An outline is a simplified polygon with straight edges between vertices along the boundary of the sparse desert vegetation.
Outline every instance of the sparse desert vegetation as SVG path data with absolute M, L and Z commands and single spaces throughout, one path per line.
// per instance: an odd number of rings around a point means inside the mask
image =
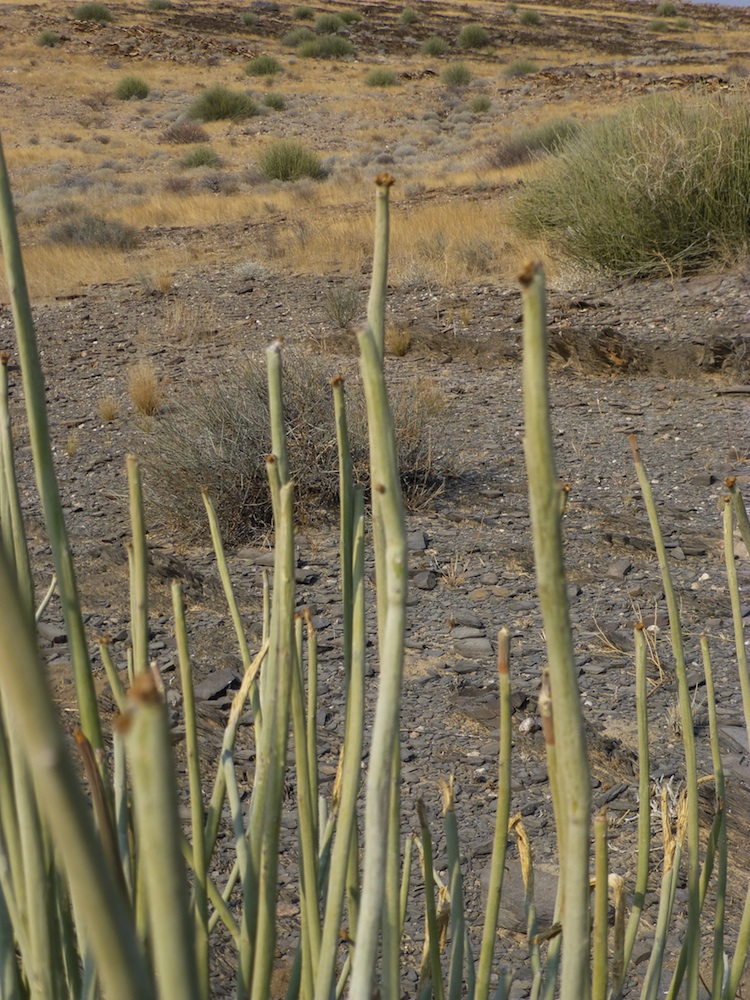
M 418 828 L 410 803 L 423 798 L 434 818 L 442 810 L 433 779 L 455 770 L 456 810 L 448 810 L 429 871 L 444 872 L 452 819 L 461 822 L 463 850 L 435 903 L 447 905 L 461 875 L 472 946 L 487 890 L 482 881 L 498 792 L 498 627 L 508 625 L 512 642 L 513 739 L 519 771 L 511 794 L 536 851 L 545 928 L 553 926 L 557 856 L 538 692 L 545 658 L 523 463 L 521 299 L 515 276 L 526 258 L 542 259 L 548 276 L 549 356 L 559 463 L 551 508 L 565 535 L 575 664 L 591 749 L 595 809 L 609 807 L 605 841 L 632 903 L 632 819 L 665 789 L 668 811 L 678 802 L 684 763 L 669 622 L 639 483 L 632 474 L 625 435 L 635 433 L 655 457 L 651 474 L 670 533 L 664 559 L 681 585 L 691 630 L 686 637 L 700 690 L 693 703 L 702 789 L 702 834 L 726 819 L 740 852 L 729 882 L 745 888 L 750 805 L 745 786 L 746 746 L 736 743 L 741 716 L 727 579 L 712 511 L 747 465 L 747 273 L 750 126 L 746 107 L 750 12 L 697 6 L 632 0 L 596 0 L 586 5 L 388 2 L 302 6 L 280 0 L 117 3 L 106 20 L 40 0 L 3 7 L 0 83 L 6 90 L 2 128 L 45 370 L 53 447 L 81 574 L 86 622 L 99 683 L 108 651 L 123 683 L 134 655 L 138 603 L 115 593 L 132 574 L 125 454 L 142 456 L 148 536 L 142 557 L 151 616 L 139 657 L 163 675 L 175 752 L 184 768 L 187 710 L 180 682 L 170 586 L 182 589 L 200 693 L 196 710 L 206 759 L 220 759 L 223 727 L 249 659 L 225 624 L 239 621 L 254 652 L 268 630 L 262 594 L 284 537 L 268 486 L 270 438 L 264 348 L 281 338 L 289 455 L 298 503 L 288 575 L 298 586 L 290 609 L 307 619 L 319 645 L 321 686 L 317 712 L 304 704 L 323 801 L 330 804 L 342 737 L 346 599 L 341 595 L 335 426 L 330 383 L 345 388 L 356 483 L 365 489 L 365 524 L 372 523 L 356 334 L 370 309 L 373 179 L 391 192 L 390 249 L 383 342 L 386 385 L 394 406 L 408 529 L 408 602 L 401 757 L 405 830 Z M 288 997 L 305 898 L 297 879 L 296 777 L 277 791 L 285 819 L 274 977 L 262 1000 Z M 24 507 L 30 514 L 34 578 L 40 599 L 53 575 L 33 477 L 6 279 L 2 279 L 0 307 Z M 518 848 L 501 830 L 513 898 L 498 935 L 503 967 L 522 970 L 517 982 L 493 984 L 499 995 L 522 998 L 540 988 L 524 940 L 526 912 Z M 388 995 L 425 996 L 441 954 L 423 963 L 425 887 L 415 848 L 399 980 Z M 697 632 L 706 624 L 721 680 L 720 721 L 734 771 L 723 810 L 702 712 Z M 53 587 L 45 615 L 53 624 L 40 643 L 60 705 L 74 721 L 65 622 Z M 238 822 L 252 815 L 261 713 L 254 704 L 237 717 Z M 632 718 L 636 698 L 632 624 L 644 617 L 653 766 L 640 768 Z M 212 998 L 233 998 L 239 885 L 231 896 L 211 975 Z M 625 1000 L 638 996 L 651 966 L 659 879 L 651 880 Z M 226 613 L 224 563 L 211 551 L 202 488 L 216 505 L 238 612 Z M 664 948 L 671 975 L 683 940 L 687 848 L 675 877 L 677 922 Z M 216 886 L 222 892 L 235 855 L 228 825 L 217 844 Z M 345 917 L 331 922 L 339 971 L 356 945 Z M 598 894 L 599 929 L 620 934 L 620 901 Z M 362 648 L 369 712 L 379 683 L 374 644 Z M 368 633 L 374 639 L 375 592 L 369 563 L 361 576 Z M 727 955 L 734 949 L 743 899 L 728 898 Z M 312 808 L 315 859 L 330 816 Z M 708 986 L 727 972 L 722 956 L 699 969 Z M 465 944 L 444 907 L 446 950 Z M 23 934 L 6 949 L 6 972 L 23 953 Z M 558 477 L 571 496 L 558 519 Z M 662 854 L 659 824 L 652 817 L 653 853 Z M 540 957 L 557 946 L 540 927 Z M 736 555 L 743 593 L 749 583 L 743 554 Z

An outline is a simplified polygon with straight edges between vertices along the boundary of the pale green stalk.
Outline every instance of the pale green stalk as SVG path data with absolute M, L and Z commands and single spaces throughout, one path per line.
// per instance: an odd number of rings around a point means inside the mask
M 725 562 L 733 620 L 735 644 L 746 729 L 750 732 L 750 675 L 745 642 L 739 586 L 734 556 L 732 506 L 729 502 L 725 501 L 723 521 Z
M 252 857 L 247 838 L 241 800 L 231 751 L 222 752 L 221 764 L 225 772 L 226 796 L 231 818 L 236 853 L 243 893 L 243 903 L 239 933 L 239 959 L 237 970 L 236 997 L 241 1000 L 248 996 L 255 956 L 254 939 L 254 932 L 257 915 L 258 873 Z
M 306 745 L 310 786 L 310 795 L 313 811 L 314 837 L 316 852 L 320 849 L 319 836 L 321 825 L 316 807 L 319 801 L 317 723 L 318 695 L 318 657 L 317 634 L 308 608 L 305 612 L 307 660 L 307 718 Z
M 542 672 L 542 681 L 538 704 L 538 709 L 541 720 L 547 756 L 547 767 L 554 814 L 559 815 L 562 811 L 558 778 L 558 772 L 553 709 L 550 685 L 549 671 L 546 667 Z M 558 932 L 551 940 L 547 952 L 547 959 L 543 972 L 543 980 L 539 995 L 545 1000 L 554 1000 L 561 955 L 562 934 Z M 561 879 L 558 883 L 554 913 L 554 924 L 559 925 L 562 891 Z M 557 828 L 558 856 L 564 853 L 563 842 L 564 832 Z
M 26 403 L 26 410 L 36 478 L 52 550 L 74 674 L 83 730 L 93 747 L 98 750 L 102 747 L 100 722 L 76 580 L 55 472 L 48 425 L 44 383 L 23 266 L 21 252 L 4 154 L 0 143 L 0 236 L 10 294 Z
M 415 834 L 410 834 L 406 839 L 405 844 L 400 893 L 400 913 L 399 926 L 400 936 L 403 937 L 409 896 L 411 866 Z
M 344 898 L 347 887 L 351 858 L 356 870 L 357 862 L 356 850 L 352 850 L 352 837 L 355 832 L 356 810 L 361 779 L 361 764 L 364 735 L 365 611 L 364 582 L 364 501 L 362 489 L 354 491 L 352 523 L 355 543 L 349 546 L 353 561 L 351 602 L 352 636 L 352 654 L 347 701 L 340 803 L 330 863 L 330 869 L 317 978 L 315 988 L 315 1000 L 329 1000 L 334 979 L 337 947 L 339 940 Z
M 266 354 L 269 400 L 269 410 L 271 430 L 272 452 L 278 462 L 279 476 L 281 486 L 289 481 L 289 470 L 283 412 L 281 342 L 277 341 L 267 347 Z
M 353 595 L 352 586 L 353 508 L 354 500 L 353 467 L 346 414 L 345 391 L 344 377 L 339 375 L 333 378 L 331 382 L 333 394 L 338 454 L 339 476 L 340 513 L 339 546 L 341 581 L 343 632 L 343 660 L 345 679 L 348 686 L 350 674 L 352 651 L 352 609 Z
M 373 267 L 367 313 L 367 322 L 372 331 L 381 365 L 384 359 L 385 349 L 385 320 L 388 268 L 389 238 L 389 193 L 394 180 L 388 173 L 382 173 L 375 178 L 377 189 L 376 199 Z
M 217 562 L 217 567 L 232 620 L 239 648 L 244 672 L 250 667 L 251 659 L 241 615 L 232 584 L 218 520 L 214 505 L 205 489 L 202 494 L 209 522 L 213 548 Z M 258 683 L 253 683 L 250 688 L 250 696 L 256 740 L 260 740 L 262 721 Z
M 489 993 L 489 984 L 493 960 L 507 848 L 511 795 L 511 764 L 512 742 L 509 659 L 509 631 L 503 627 L 498 634 L 498 655 L 497 659 L 500 708 L 500 730 L 498 772 L 498 792 L 495 828 L 489 883 L 476 985 L 476 1000 L 487 1000 Z
M 22 601 L 32 610 L 35 604 L 34 587 L 15 467 L 14 452 L 8 396 L 7 352 L 0 353 L 0 430 L 3 477 L 4 481 L 3 500 L 3 517 L 9 519 L 10 539 L 11 543 L 8 547 L 9 557 L 13 562 Z
M 130 561 L 131 577 L 131 606 L 132 610 L 131 629 L 134 675 L 145 673 L 149 668 L 148 642 L 149 634 L 148 609 L 148 557 L 144 510 L 139 465 L 134 455 L 128 455 L 126 462 L 129 491 L 132 540 L 132 557 Z
M 593 960 L 592 967 L 592 1000 L 606 1000 L 608 980 L 608 887 L 609 867 L 607 837 L 607 818 L 606 809 L 595 817 L 594 825 L 595 845 L 595 870 L 594 919 L 592 939 Z
M 385 892 L 382 933 L 382 962 L 380 987 L 383 1000 L 401 1000 L 400 963 L 400 866 L 401 850 L 400 845 L 401 785 L 400 736 L 397 730 L 394 739 L 394 746 L 392 754 L 389 815 L 387 833 L 388 840 L 386 857 L 385 880 Z
M 434 866 L 432 847 L 432 840 L 425 807 L 423 802 L 420 798 L 417 803 L 417 808 L 421 832 L 425 889 L 425 901 L 428 943 L 432 983 L 432 990 L 435 1000 L 444 1000 L 444 993 L 440 957 L 440 949 L 434 891 L 435 886 L 433 870 Z
M 57 588 L 57 579 L 55 574 L 53 573 L 50 584 L 35 612 L 35 619 L 37 624 L 40 622 Z
M 293 676 L 295 583 L 294 562 L 293 483 L 289 482 L 280 488 L 280 518 L 276 525 L 276 554 L 274 572 L 274 608 L 277 614 L 276 624 L 272 613 L 272 647 L 275 664 L 275 687 L 264 692 L 273 707 L 273 719 L 266 718 L 265 724 L 271 731 L 272 738 L 266 762 L 268 790 L 262 816 L 262 840 L 258 908 L 258 919 L 251 996 L 252 1000 L 267 1000 L 275 954 L 278 857 L 280 818 L 282 806 Z
M 630 442 L 639 483 L 648 515 L 660 567 L 669 617 L 681 718 L 682 737 L 685 751 L 686 765 L 688 865 L 688 924 L 686 934 L 688 960 L 686 1000 L 697 1000 L 699 983 L 700 938 L 700 859 L 698 781 L 694 728 L 679 609 L 667 561 L 666 552 L 649 481 L 639 453 L 635 435 L 630 435 Z
M 725 482 L 730 494 L 732 504 L 734 508 L 738 526 L 743 541 L 750 554 L 750 521 L 740 492 L 736 484 L 736 477 L 732 476 L 727 478 Z
M 16 941 L 13 931 L 13 922 L 6 903 L 6 899 L 2 891 L 0 891 L 0 995 L 6 1000 L 22 1000 L 22 995 L 16 958 Z
M 448 996 L 450 1000 L 460 1000 L 463 988 L 463 972 L 465 952 L 465 938 L 466 932 L 464 898 L 463 892 L 459 838 L 454 806 L 453 779 L 448 782 L 441 782 L 448 863 L 450 894 L 451 947 L 449 961 Z
M 125 690 L 111 656 L 109 649 L 109 645 L 110 641 L 108 637 L 102 639 L 98 645 L 100 655 L 105 671 L 112 695 L 120 713 L 125 711 L 127 704 L 127 698 Z
M 132 777 L 132 792 L 136 833 L 139 845 L 139 865 L 143 868 L 150 941 L 159 997 L 165 1000 L 199 1000 L 194 945 L 195 936 L 189 920 L 187 881 L 180 848 L 181 831 L 179 818 L 176 780 L 170 735 L 163 694 L 152 673 L 141 673 L 129 693 L 130 711 L 126 718 L 126 744 Z
M 716 845 L 718 853 L 718 861 L 714 923 L 712 997 L 720 998 L 724 967 L 724 930 L 727 882 L 727 823 L 724 772 L 719 743 L 719 733 L 713 675 L 710 658 L 707 636 L 703 633 L 700 640 L 706 685 L 706 697 L 709 719 L 712 759 L 714 771 L 715 797 L 718 825 L 716 833 Z
M 570 624 L 560 522 L 560 492 L 553 451 L 547 372 L 546 298 L 541 267 L 530 264 L 521 276 L 524 305 L 523 369 L 526 461 L 538 591 L 545 633 L 555 722 L 557 762 L 561 812 L 557 816 L 557 829 L 561 832 L 564 849 L 561 856 L 563 953 L 560 992 L 561 1000 L 587 1000 L 590 993 L 589 948 L 589 839 L 591 798 L 589 770 Z
M 723 995 L 723 1000 L 730 1000 L 737 995 L 750 948 L 750 887 L 746 899 L 737 938 L 737 942 L 733 959 L 729 971 Z
M 636 707 L 638 731 L 639 790 L 638 848 L 637 872 L 631 913 L 627 925 L 621 970 L 612 970 L 616 977 L 613 987 L 614 1000 L 621 997 L 636 938 L 648 886 L 650 845 L 650 761 L 648 737 L 648 719 L 646 666 L 647 652 L 642 623 L 638 622 L 634 631 L 636 687 Z
M 299 851 L 299 873 L 303 953 L 307 959 L 303 964 L 303 997 L 307 1000 L 312 997 L 313 985 L 316 977 L 320 951 L 321 929 L 318 905 L 317 837 L 316 832 L 317 810 L 312 794 L 311 771 L 317 768 L 317 759 L 309 760 L 307 754 L 307 723 L 304 706 L 304 683 L 302 673 L 302 620 L 298 617 L 296 621 L 297 654 L 294 658 L 291 700 L 297 782 L 298 833 Z
M 204 812 L 192 667 L 189 653 L 184 604 L 181 586 L 177 580 L 172 582 L 172 598 L 175 626 L 175 633 L 183 698 L 193 849 L 194 886 L 193 890 L 195 955 L 198 978 L 198 990 L 202 1000 L 208 1000 L 210 988 L 209 951 L 208 943 L 207 872 L 204 831 Z
M 35 636 L 26 623 L 26 615 L 19 604 L 14 579 L 0 559 L 0 605 L 5 610 L 0 619 L 0 685 L 5 710 L 16 719 L 18 738 L 34 775 L 39 805 L 64 865 L 76 908 L 86 930 L 108 1000 L 148 1000 L 154 996 L 153 988 L 134 934 L 126 903 L 106 862 L 74 769 L 69 758 L 56 709 L 48 692 L 44 669 L 38 658 Z
M 115 819 L 120 863 L 129 899 L 132 905 L 135 890 L 134 881 L 133 862 L 131 854 L 130 831 L 129 793 L 127 785 L 127 773 L 125 747 L 122 735 L 115 729 L 113 733 L 113 751 L 114 763 L 113 784 Z
M 383 907 L 387 836 L 393 751 L 399 719 L 404 650 L 405 608 L 407 585 L 407 562 L 405 528 L 392 417 L 389 409 L 383 373 L 372 332 L 369 327 L 359 332 L 362 374 L 367 406 L 370 446 L 372 491 L 376 494 L 383 527 L 385 576 L 377 579 L 378 594 L 385 602 L 384 626 L 379 645 L 380 683 L 373 727 L 365 809 L 365 848 L 361 906 L 357 929 L 351 988 L 351 1000 L 370 1000 Z
M 678 826 L 676 838 L 672 833 L 669 816 L 667 791 L 665 787 L 662 793 L 663 863 L 663 872 L 656 926 L 652 943 L 651 955 L 645 977 L 641 994 L 641 1000 L 656 1000 L 659 989 L 665 949 L 679 872 L 686 819 L 686 810 L 682 798 L 679 807 Z
M 533 862 L 529 838 L 519 813 L 511 819 L 510 828 L 515 834 L 518 848 L 520 864 L 525 891 L 525 910 L 530 963 L 530 967 L 533 975 L 531 993 L 532 998 L 537 997 L 541 988 L 542 973 L 538 926 L 534 896 L 534 877 Z

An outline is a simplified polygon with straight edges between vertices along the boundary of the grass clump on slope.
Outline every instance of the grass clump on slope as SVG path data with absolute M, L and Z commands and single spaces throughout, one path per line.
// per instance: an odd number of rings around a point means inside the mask
M 590 125 L 553 160 L 546 171 L 530 181 L 514 208 L 515 222 L 524 233 L 551 237 L 575 260 L 620 276 L 652 276 L 695 270 L 710 264 L 735 260 L 745 252 L 750 231 L 750 108 L 738 101 L 713 98 L 685 100 L 670 97 L 652 99 Z

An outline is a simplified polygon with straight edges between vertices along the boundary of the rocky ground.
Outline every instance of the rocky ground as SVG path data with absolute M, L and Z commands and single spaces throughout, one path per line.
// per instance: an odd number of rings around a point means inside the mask
M 632 884 L 637 794 L 632 625 L 646 621 L 652 643 L 649 705 L 653 782 L 678 788 L 685 772 L 675 718 L 676 697 L 663 590 L 627 440 L 635 432 L 653 485 L 680 600 L 693 684 L 701 775 L 711 773 L 697 637 L 709 634 L 727 770 L 732 853 L 729 906 L 735 929 L 750 867 L 750 756 L 743 722 L 718 510 L 725 476 L 734 475 L 749 495 L 748 339 L 750 273 L 743 264 L 729 271 L 637 284 L 615 284 L 598 275 L 559 278 L 549 288 L 551 384 L 560 477 L 572 487 L 564 524 L 570 600 L 597 806 L 608 805 L 611 866 Z M 452 287 L 418 280 L 395 282 L 389 297 L 390 319 L 408 331 L 409 351 L 386 361 L 391 384 L 409 387 L 428 378 L 448 402 L 433 440 L 455 471 L 437 495 L 408 513 L 411 582 L 402 724 L 403 834 L 417 830 L 414 800 L 423 795 L 433 819 L 438 867 L 445 868 L 445 851 L 439 825 L 438 779 L 454 773 L 471 927 L 478 927 L 494 822 L 498 712 L 495 654 L 498 628 L 510 630 L 514 700 L 513 809 L 521 812 L 535 851 L 540 920 L 549 923 L 554 897 L 554 826 L 536 703 L 545 656 L 534 576 L 523 458 L 520 371 L 520 292 L 513 282 L 485 276 Z M 332 330 L 325 297 L 342 278 L 292 271 L 280 264 L 225 267 L 222 252 L 235 261 L 243 242 L 255 250 L 290 223 L 277 216 L 250 224 L 240 219 L 210 229 L 155 227 L 145 236 L 154 259 L 178 244 L 210 243 L 213 250 L 160 289 L 144 279 L 81 285 L 35 306 L 60 481 L 91 641 L 106 633 L 117 664 L 124 666 L 128 642 L 126 453 L 146 454 L 161 419 L 189 387 L 215 378 L 280 335 L 290 347 L 330 360 L 331 372 L 354 366 L 352 332 Z M 726 66 L 741 55 L 728 45 L 697 46 L 648 34 L 632 13 L 638 5 L 597 3 L 544 12 L 547 42 L 586 49 L 590 58 L 548 69 L 497 97 L 511 116 L 524 101 L 597 100 L 705 83 L 711 90 L 729 87 Z M 165 676 L 177 731 L 182 719 L 168 584 L 177 577 L 186 590 L 207 767 L 213 767 L 240 663 L 208 536 L 188 543 L 153 503 L 150 508 L 152 655 Z M 342 733 L 341 610 L 335 525 L 325 515 L 299 526 L 298 601 L 313 614 L 321 650 L 319 727 L 323 790 L 333 779 Z M 133 28 L 105 36 L 71 27 L 71 44 L 111 59 L 204 60 L 207 52 L 248 55 L 227 9 L 192 14 L 164 30 Z M 19 467 L 39 592 L 50 582 L 50 557 L 35 491 L 17 368 L 10 362 Z M 260 634 L 262 573 L 273 541 L 270 535 L 230 552 L 230 565 L 248 635 L 256 644 Z M 516 995 L 527 996 L 531 975 L 525 957 L 523 905 L 517 856 L 512 846 L 501 923 L 503 961 L 519 968 Z M 75 717 L 64 628 L 54 600 L 41 626 L 45 654 L 63 710 Z M 278 990 L 294 946 L 299 903 L 291 848 L 282 861 Z M 372 54 L 400 52 L 413 44 L 395 27 L 399 6 L 383 4 L 358 36 L 358 47 Z M 127 375 L 134 361 L 149 363 L 162 379 L 162 416 L 142 418 L 127 397 Z M 417 877 L 408 920 L 403 995 L 414 997 L 423 926 Z M 656 911 L 650 895 L 631 988 L 644 971 Z M 231 954 L 221 949 L 216 962 L 216 996 L 231 996 Z M 750 15 L 706 6 L 700 16 L 718 31 Z M 454 30 L 455 6 L 419 3 L 435 24 Z M 254 754 L 249 727 L 243 727 L 237 758 L 251 776 Z M 10 310 L 0 304 L 0 347 L 14 351 Z M 490 201 L 498 192 L 475 185 L 450 196 Z M 41 6 L 15 5 L 26 10 L 31 34 L 47 22 Z M 114 710 L 95 656 L 105 718 Z M 743 556 L 738 563 L 744 600 L 750 583 L 750 567 Z M 526 29 L 514 28 L 503 44 L 527 44 Z M 364 301 L 369 275 L 347 279 Z M 335 146 L 335 134 L 321 126 L 320 144 Z M 116 405 L 105 420 L 100 402 L 110 396 Z M 372 665 L 368 691 L 374 699 L 378 680 Z M 705 818 L 711 813 L 711 785 L 706 785 Z M 166 326 L 178 302 L 182 321 Z M 373 592 L 369 590 L 368 621 L 373 628 Z M 291 806 L 283 822 L 294 830 Z

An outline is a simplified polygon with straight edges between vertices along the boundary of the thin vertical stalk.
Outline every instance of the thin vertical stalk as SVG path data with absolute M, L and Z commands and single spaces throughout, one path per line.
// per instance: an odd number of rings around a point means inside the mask
M 434 885 L 432 840 L 424 804 L 420 798 L 417 803 L 418 818 L 420 822 L 425 890 L 425 901 L 429 954 L 432 983 L 432 990 L 435 1000 L 444 1000 L 444 995 L 440 957 L 440 947 L 434 891 Z
M 719 734 L 714 684 L 707 636 L 702 634 L 700 640 L 706 687 L 706 699 L 709 717 L 712 758 L 715 787 L 715 807 L 719 824 L 717 832 L 716 845 L 718 856 L 717 878 L 715 896 L 712 990 L 712 997 L 720 998 L 724 969 L 724 929 L 727 882 L 727 821 L 725 799 L 725 785 L 723 765 L 719 744 Z
M 18 602 L 14 579 L 9 573 L 4 559 L 0 558 L 0 605 L 4 609 L 0 619 L 0 685 L 5 711 L 16 719 L 18 738 L 34 775 L 39 805 L 66 871 L 76 910 L 80 915 L 97 962 L 105 993 L 112 1000 L 147 1000 L 155 995 L 133 931 L 126 904 L 107 864 L 76 774 L 69 757 L 55 707 L 47 689 L 44 669 L 38 658 L 36 637 L 27 625 L 27 615 Z
M 30 614 L 35 606 L 34 586 L 16 474 L 8 394 L 8 374 L 7 370 L 8 354 L 4 351 L 0 355 L 0 429 L 2 461 L 4 509 L 3 514 L 9 518 L 9 527 L 12 543 L 9 547 L 9 559 L 12 558 L 23 604 L 28 606 Z
M 207 865 L 204 832 L 204 810 L 192 668 L 189 651 L 182 588 L 178 581 L 173 581 L 171 592 L 174 615 L 176 641 L 183 698 L 192 833 L 194 884 L 193 892 L 195 953 L 198 979 L 198 989 L 201 1000 L 208 1000 L 210 989 L 207 889 Z
M 735 645 L 746 730 L 750 733 L 750 675 L 745 642 L 740 594 L 734 555 L 732 505 L 729 498 L 725 498 L 723 516 L 725 561 L 734 629 Z
M 127 784 L 126 754 L 122 735 L 115 729 L 113 733 L 113 752 L 114 762 L 113 777 L 114 813 L 120 863 L 131 906 L 134 900 L 135 887 L 134 883 L 133 862 L 131 854 L 129 796 Z
M 47 416 L 44 382 L 22 261 L 21 252 L 4 154 L 0 142 L 0 236 L 10 294 L 26 403 L 26 408 L 36 479 L 51 545 L 75 678 L 77 696 L 81 715 L 81 728 L 96 751 L 103 746 L 96 697 L 72 558 L 53 461 Z
M 498 655 L 497 659 L 500 709 L 500 732 L 498 770 L 498 792 L 495 828 L 488 892 L 476 984 L 476 1000 L 487 1000 L 493 959 L 507 848 L 511 795 L 511 777 L 510 773 L 512 745 L 509 657 L 509 631 L 503 627 L 498 634 Z
M 149 931 L 159 995 L 164 1000 L 179 997 L 183 1000 L 199 1000 L 193 929 L 190 925 L 186 873 L 180 849 L 181 831 L 179 818 L 176 779 L 165 702 L 154 675 L 150 672 L 138 675 L 134 686 L 129 693 L 130 711 L 123 719 L 126 743 L 132 775 L 132 787 L 136 832 L 139 844 L 139 864 L 143 868 Z
M 400 866 L 401 850 L 400 845 L 401 781 L 400 736 L 397 730 L 394 739 L 394 746 L 393 750 L 388 827 L 388 842 L 385 873 L 385 892 L 382 937 L 382 949 L 383 955 L 380 987 L 383 1000 L 401 1000 L 400 969 Z
M 314 627 L 309 609 L 306 609 L 305 614 L 307 661 L 307 716 L 306 745 L 310 786 L 310 796 L 313 814 L 312 818 L 314 838 L 317 853 L 319 846 L 320 825 L 318 814 L 318 751 L 317 728 L 318 692 L 318 656 L 317 633 Z
M 646 644 L 643 632 L 643 623 L 638 622 L 634 630 L 636 687 L 636 708 L 638 732 L 639 802 L 638 837 L 638 853 L 637 872 L 631 913 L 627 924 L 621 970 L 613 970 L 616 977 L 612 992 L 615 1000 L 621 997 L 645 901 L 649 875 L 650 839 L 650 757 L 649 753 L 646 660 L 647 656 Z
M 460 1000 L 463 988 L 463 972 L 465 953 L 466 924 L 458 830 L 454 806 L 453 779 L 448 782 L 441 782 L 444 814 L 444 823 L 449 871 L 451 942 L 449 965 L 448 994 L 449 1000 Z
M 139 466 L 134 455 L 128 455 L 126 462 L 129 489 L 132 542 L 130 566 L 131 572 L 131 602 L 132 612 L 131 631 L 133 655 L 133 669 L 136 676 L 149 670 L 148 642 L 149 633 L 148 612 L 148 558 L 143 500 Z
M 365 811 L 365 849 L 361 908 L 356 937 L 357 945 L 353 966 L 351 989 L 352 1000 L 369 1000 L 374 972 L 384 896 L 383 872 L 385 867 L 393 751 L 399 721 L 404 651 L 405 612 L 407 585 L 406 537 L 392 416 L 389 408 L 383 373 L 372 331 L 367 327 L 359 333 L 361 365 L 368 415 L 373 495 L 377 494 L 383 530 L 385 577 L 378 577 L 378 596 L 385 601 L 384 626 L 379 646 L 380 682 L 373 729 Z
M 278 463 L 280 484 L 284 485 L 289 480 L 289 471 L 283 413 L 281 344 L 278 340 L 267 347 L 266 353 L 269 399 L 269 410 L 271 426 L 272 451 Z
M 247 671 L 251 664 L 251 659 L 241 615 L 232 584 L 217 515 L 213 503 L 205 489 L 202 494 L 207 515 L 220 578 L 234 627 L 244 671 Z M 259 693 L 257 683 L 253 683 L 250 688 L 250 698 L 253 711 L 253 719 L 256 735 L 256 741 L 259 742 L 262 722 Z
M 657 1000 L 665 949 L 676 889 L 682 851 L 682 845 L 686 823 L 685 797 L 680 799 L 677 832 L 676 836 L 672 834 L 668 805 L 668 795 L 665 787 L 662 792 L 663 872 L 656 926 L 652 943 L 651 955 L 645 977 L 641 994 L 641 1000 Z
M 560 495 L 553 450 L 547 372 L 546 298 L 541 267 L 529 264 L 520 276 L 524 305 L 524 335 L 523 368 L 526 461 L 538 591 L 545 632 L 555 724 L 560 806 L 557 823 L 565 850 L 561 855 L 563 952 L 560 993 L 561 1000 L 587 1000 L 590 993 L 589 950 L 589 839 L 591 791 L 582 712 L 573 650 L 560 525 Z
M 594 825 L 595 845 L 595 880 L 594 903 L 594 920 L 592 940 L 593 953 L 592 974 L 592 1000 L 606 1000 L 608 979 L 608 882 L 609 870 L 607 836 L 607 817 L 605 809 L 595 817 Z
M 272 736 L 269 749 L 266 806 L 262 814 L 262 838 L 257 928 L 251 996 L 252 1000 L 266 1000 L 270 990 L 270 982 L 275 952 L 276 926 L 276 909 L 279 833 L 288 737 L 294 651 L 294 607 L 295 591 L 294 558 L 293 485 L 291 481 L 281 487 L 279 500 L 281 517 L 276 526 L 276 556 L 274 572 L 274 606 L 277 613 L 276 626 L 272 611 L 272 644 L 275 648 L 275 688 L 264 695 L 272 700 L 274 718 L 265 720 Z
M 372 331 L 381 365 L 384 359 L 385 345 L 385 315 L 387 287 L 390 221 L 389 216 L 389 191 L 395 179 L 387 173 L 381 173 L 374 179 L 377 187 L 375 217 L 375 231 L 372 278 L 367 313 L 367 321 Z
M 747 894 L 739 929 L 735 951 L 725 986 L 722 1000 L 730 1000 L 736 996 L 739 988 L 742 975 L 750 949 L 750 887 Z
M 354 500 L 353 467 L 346 413 L 344 377 L 339 375 L 330 380 L 333 393 L 339 468 L 340 523 L 339 529 L 343 632 L 343 660 L 346 683 L 349 684 L 352 650 L 352 589 L 353 506 Z
M 344 896 L 347 887 L 351 863 L 357 871 L 357 851 L 352 847 L 355 833 L 356 809 L 361 778 L 361 764 L 364 735 L 365 659 L 364 543 L 364 502 L 362 490 L 356 490 L 353 495 L 353 511 L 352 524 L 355 542 L 351 547 L 353 564 L 351 612 L 352 620 L 352 658 L 347 703 L 340 802 L 335 837 L 331 854 L 330 871 L 315 993 L 315 1000 L 329 1000 L 335 974 L 336 946 L 339 938 Z M 356 921 L 356 914 L 349 916 Z
M 697 1000 L 699 984 L 700 934 L 700 859 L 698 783 L 694 728 L 679 609 L 670 573 L 654 500 L 647 474 L 642 462 L 635 435 L 629 437 L 637 474 L 655 545 L 667 604 L 680 708 L 682 733 L 686 762 L 688 868 L 688 923 L 686 934 L 688 962 L 686 1000 Z
M 531 997 L 537 996 L 541 987 L 542 970 L 534 892 L 535 883 L 531 847 L 527 832 L 523 824 L 520 814 L 516 814 L 510 821 L 510 828 L 515 834 L 518 848 L 521 870 L 525 891 L 525 906 L 527 937 L 529 949 L 530 965 L 533 977 L 532 982 Z

